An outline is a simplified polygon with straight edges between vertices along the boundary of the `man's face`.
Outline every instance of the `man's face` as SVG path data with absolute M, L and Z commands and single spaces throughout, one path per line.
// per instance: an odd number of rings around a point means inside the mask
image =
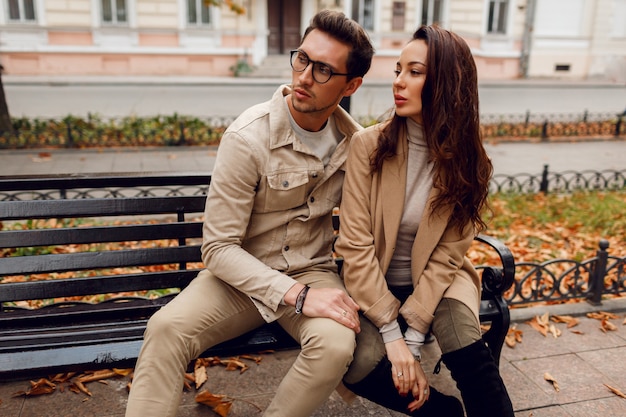
M 292 93 L 289 107 L 296 122 L 304 129 L 314 131 L 321 129 L 340 101 L 344 96 L 348 96 L 355 92 L 363 78 L 357 77 L 349 81 L 345 75 L 336 75 L 331 77 L 328 82 L 321 84 L 315 81 L 312 75 L 313 65 L 311 61 L 303 72 L 292 71 Z M 298 49 L 306 54 L 310 60 L 324 63 L 336 73 L 348 73 L 346 65 L 350 47 L 338 41 L 327 34 L 318 30 L 313 30 L 306 37 Z

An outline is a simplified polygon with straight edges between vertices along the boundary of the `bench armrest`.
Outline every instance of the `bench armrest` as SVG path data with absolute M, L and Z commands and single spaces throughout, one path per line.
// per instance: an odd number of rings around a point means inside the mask
M 513 285 L 515 274 L 515 263 L 513 255 L 509 248 L 500 240 L 491 236 L 480 234 L 474 238 L 480 242 L 486 244 L 494 249 L 500 258 L 502 264 L 502 268 L 490 267 L 485 267 L 482 276 L 482 283 L 483 291 L 491 295 L 501 295 Z

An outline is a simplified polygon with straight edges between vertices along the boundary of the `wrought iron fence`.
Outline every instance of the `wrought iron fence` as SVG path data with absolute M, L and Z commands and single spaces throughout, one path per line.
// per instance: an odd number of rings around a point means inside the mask
M 570 193 L 578 191 L 599 191 L 622 190 L 626 189 L 626 170 L 615 170 L 611 169 L 599 171 L 594 170 L 554 172 L 549 172 L 549 165 L 545 164 L 541 174 L 533 174 L 521 173 L 512 175 L 498 174 L 494 175 L 490 182 L 490 193 L 524 193 L 528 194 L 541 192 L 546 193 Z
M 609 243 L 605 240 L 601 240 L 595 257 L 580 262 L 567 259 L 554 259 L 540 263 L 524 262 L 516 262 L 516 278 L 513 285 L 505 294 L 505 298 L 508 304 L 514 306 L 524 305 L 542 302 L 554 302 L 578 299 L 585 299 L 595 305 L 600 305 L 603 296 L 610 295 L 619 295 L 626 292 L 626 257 L 615 257 L 608 254 Z
M 62 119 L 33 119 L 21 118 L 13 119 L 13 130 L 0 132 L 0 149 L 53 147 L 74 148 L 113 146 L 167 146 L 210 145 L 219 143 L 222 133 L 236 117 L 210 117 L 204 118 L 188 117 L 175 114 L 171 116 L 111 118 L 100 118 L 92 115 L 84 119 L 70 116 Z M 575 137 L 586 138 L 607 138 L 626 137 L 626 114 L 600 113 L 565 113 L 543 114 L 526 112 L 526 114 L 496 115 L 488 114 L 481 116 L 481 128 L 485 140 L 556 140 Z M 359 120 L 364 126 L 373 123 L 377 118 L 364 117 Z

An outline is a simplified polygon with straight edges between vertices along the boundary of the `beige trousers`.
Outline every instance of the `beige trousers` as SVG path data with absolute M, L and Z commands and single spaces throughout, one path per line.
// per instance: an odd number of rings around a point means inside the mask
M 181 398 L 185 372 L 189 363 L 210 347 L 233 338 L 262 325 L 264 321 L 257 309 L 248 297 L 205 270 L 185 289 L 150 319 L 145 332 L 143 345 L 138 360 L 126 411 L 126 417 L 162 416 L 175 417 Z M 268 417 L 281 416 L 289 417 L 310 416 L 330 395 L 337 386 L 352 360 L 355 347 L 355 332 L 329 318 L 312 318 L 296 314 L 292 306 L 278 306 L 279 324 L 301 344 L 301 351 L 293 365 L 281 382 L 273 399 L 263 415 Z M 343 284 L 335 273 L 316 270 L 292 276 L 297 280 L 314 288 L 325 287 L 343 288 Z

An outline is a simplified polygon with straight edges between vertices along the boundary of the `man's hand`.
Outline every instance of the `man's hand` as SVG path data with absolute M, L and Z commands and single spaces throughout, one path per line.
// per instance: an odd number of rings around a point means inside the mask
M 309 288 L 303 307 L 302 313 L 309 317 L 325 317 L 330 318 L 358 333 L 360 332 L 360 323 L 358 315 L 359 306 L 346 292 L 336 288 Z M 286 304 L 295 305 L 295 301 L 299 293 L 304 286 L 298 283 L 291 288 L 285 295 L 284 300 Z

